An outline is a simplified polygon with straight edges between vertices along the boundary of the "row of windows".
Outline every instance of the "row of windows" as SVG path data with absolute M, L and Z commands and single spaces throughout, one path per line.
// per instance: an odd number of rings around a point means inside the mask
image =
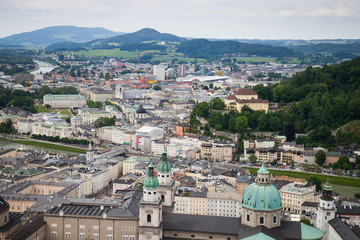
M 123 235 L 123 240 L 135 240 L 135 236 L 133 235 Z M 71 232 L 65 232 L 65 238 L 71 238 Z M 98 233 L 94 233 L 92 237 L 94 239 L 99 239 L 99 235 Z M 107 240 L 113 240 L 113 235 L 111 234 L 107 234 Z M 52 237 L 57 237 L 57 233 L 56 231 L 52 231 L 51 234 Z M 85 238 L 85 233 L 79 233 L 79 238 Z
M 264 217 L 260 217 L 259 220 L 259 224 L 262 224 L 263 225 L 265 221 Z M 275 225 L 277 221 L 277 217 L 275 216 L 273 216 L 273 222 Z M 251 218 L 250 214 L 247 214 L 247 221 L 250 222 Z
M 124 226 L 123 229 L 123 231 L 135 231 L 135 227 L 133 226 Z M 99 226 L 98 225 L 94 225 L 93 228 L 94 230 L 98 230 L 99 228 Z M 113 227 L 108 225 L 107 230 L 112 231 L 113 229 Z M 71 224 L 65 224 L 65 228 L 71 228 Z M 81 229 L 85 229 L 85 225 L 79 225 L 80 230 Z M 51 227 L 57 227 L 57 224 L 52 222 Z

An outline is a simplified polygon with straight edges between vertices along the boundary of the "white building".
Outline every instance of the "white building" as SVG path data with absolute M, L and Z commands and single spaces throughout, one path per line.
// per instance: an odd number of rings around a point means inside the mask
M 51 106 L 53 108 L 61 108 L 80 107 L 84 106 L 88 103 L 86 103 L 86 99 L 83 95 L 77 94 L 79 95 L 54 95 L 48 94 L 43 96 L 43 102 L 45 105 L 47 104 Z
M 32 133 L 32 126 L 34 122 L 33 120 L 29 119 L 22 119 L 17 122 L 18 128 L 19 129 L 17 129 L 19 133 Z
M 161 65 L 155 65 L 153 69 L 154 73 L 154 75 L 157 81 L 164 81 L 165 79 L 165 66 Z
M 162 139 L 164 135 L 164 130 L 160 128 L 148 126 L 145 126 L 141 128 L 137 130 L 136 129 L 136 133 L 137 149 L 138 149 L 142 151 L 150 152 L 151 150 L 151 142 L 154 140 Z

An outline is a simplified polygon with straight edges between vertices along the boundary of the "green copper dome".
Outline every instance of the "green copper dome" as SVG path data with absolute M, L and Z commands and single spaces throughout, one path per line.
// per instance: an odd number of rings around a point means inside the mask
M 162 153 L 162 157 L 160 162 L 157 167 L 157 171 L 160 172 L 164 173 L 165 172 L 171 172 L 171 165 L 167 157 L 167 153 L 165 149 L 165 147 Z
M 151 161 L 148 167 L 148 170 L 147 175 L 143 183 L 143 188 L 146 189 L 155 189 L 159 188 L 159 183 L 157 178 L 154 173 L 154 166 L 152 162 Z
M 242 197 L 242 201 L 241 205 L 244 207 L 255 210 L 270 211 L 282 209 L 281 197 L 279 192 L 274 185 L 271 184 L 269 173 L 267 169 L 264 164 L 263 164 L 259 170 L 258 169 L 258 174 L 262 174 L 257 177 L 256 183 L 253 183 L 246 188 L 244 192 Z

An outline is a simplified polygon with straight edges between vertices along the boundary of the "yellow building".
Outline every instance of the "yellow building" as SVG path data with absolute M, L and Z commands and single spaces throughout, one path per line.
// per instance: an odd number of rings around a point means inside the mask
M 265 111 L 267 114 L 269 107 L 269 102 L 268 100 L 258 99 L 258 96 L 256 92 L 252 89 L 240 89 L 234 94 L 236 95 L 230 95 L 224 100 L 225 106 L 226 104 L 227 109 L 234 109 L 240 112 L 245 105 L 252 109 L 256 111 Z

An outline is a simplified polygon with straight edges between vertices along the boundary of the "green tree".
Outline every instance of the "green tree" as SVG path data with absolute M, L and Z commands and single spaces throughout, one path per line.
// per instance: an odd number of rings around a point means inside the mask
M 236 118 L 236 125 L 235 127 L 237 132 L 239 133 L 243 133 L 248 127 L 248 121 L 246 117 L 247 116 L 238 116 L 240 117 Z
M 326 155 L 324 151 L 323 150 L 319 150 L 315 155 L 315 159 L 316 157 L 315 161 L 318 165 L 322 166 L 325 162 L 326 158 Z
M 307 180 L 308 184 L 315 184 L 316 188 L 316 191 L 320 191 L 322 190 L 322 186 L 321 182 L 318 178 L 314 177 L 311 177 Z
M 249 161 L 253 163 L 257 161 L 257 158 L 255 154 L 253 154 L 249 156 Z
M 341 166 L 340 165 L 338 162 L 336 162 L 332 164 L 333 171 L 334 170 L 340 169 Z
M 97 129 L 98 128 L 105 126 L 111 126 L 115 125 L 115 117 L 109 117 L 111 118 L 105 117 L 102 117 L 98 118 L 94 123 L 94 125 Z
M 344 155 L 342 156 L 340 156 L 339 160 L 337 162 L 340 164 L 341 168 L 344 168 L 345 163 L 346 164 L 350 165 L 350 161 L 348 157 Z
M 87 104 L 90 108 L 101 108 L 103 104 L 102 103 L 98 101 L 94 102 L 93 100 L 89 100 L 88 99 Z
M 162 90 L 161 86 L 157 85 L 156 84 L 153 88 L 153 89 L 159 91 L 157 90 Z
M 209 106 L 207 102 L 202 102 L 198 104 L 193 110 L 197 116 L 206 117 L 209 115 Z
M 304 218 L 300 220 L 300 222 L 311 226 L 315 226 L 312 224 L 311 224 L 310 220 L 305 218 Z
M 350 164 L 346 163 L 342 165 L 342 168 L 347 171 L 353 168 L 352 167 Z
M 223 110 L 225 109 L 225 105 L 224 101 L 219 98 L 216 98 L 212 99 L 209 103 L 209 108 L 216 110 Z
M 285 127 L 285 135 L 287 139 L 287 141 L 291 141 L 295 140 L 295 129 L 294 124 L 287 124 Z

